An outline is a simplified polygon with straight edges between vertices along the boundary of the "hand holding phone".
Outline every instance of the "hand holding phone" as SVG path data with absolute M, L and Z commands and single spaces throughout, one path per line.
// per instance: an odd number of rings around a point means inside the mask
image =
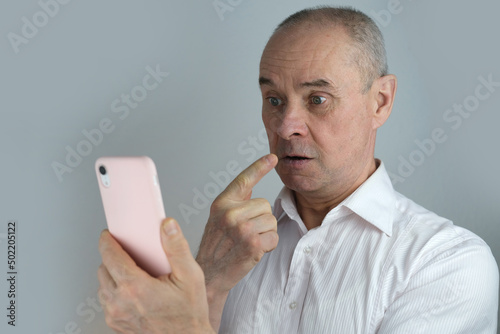
M 139 266 L 151 275 L 157 277 L 171 272 L 170 266 L 161 244 L 160 233 L 160 227 L 162 220 L 166 217 L 155 165 L 151 158 L 144 156 L 139 157 L 102 157 L 96 160 L 95 168 L 109 231 L 136 263 Z

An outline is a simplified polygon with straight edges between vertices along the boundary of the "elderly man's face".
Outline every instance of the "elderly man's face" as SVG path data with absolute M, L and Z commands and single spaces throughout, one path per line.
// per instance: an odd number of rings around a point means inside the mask
M 351 56 L 352 52 L 350 39 L 341 28 L 330 29 L 316 27 L 311 30 L 292 28 L 274 35 L 264 50 L 260 65 L 260 84 L 263 100 L 262 116 L 268 135 L 270 146 L 270 151 L 278 156 L 279 160 L 276 170 L 286 186 L 304 195 L 328 196 L 334 187 L 337 191 L 351 186 L 372 161 L 375 138 L 375 129 L 371 115 L 376 108 L 376 102 L 373 92 L 362 94 L 365 83 Z

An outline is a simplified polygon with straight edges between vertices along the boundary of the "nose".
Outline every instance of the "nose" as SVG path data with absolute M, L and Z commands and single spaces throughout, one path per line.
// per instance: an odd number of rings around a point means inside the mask
M 278 136 L 286 140 L 292 139 L 293 137 L 306 136 L 308 131 L 306 120 L 307 115 L 305 111 L 301 110 L 299 106 L 288 104 L 283 109 L 274 119 L 274 128 Z

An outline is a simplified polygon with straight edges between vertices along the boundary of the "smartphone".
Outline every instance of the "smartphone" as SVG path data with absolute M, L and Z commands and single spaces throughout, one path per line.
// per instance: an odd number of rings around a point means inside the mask
M 119 157 L 101 157 L 96 160 L 95 168 L 108 227 L 110 232 L 123 248 L 134 260 L 136 264 L 152 276 L 157 277 L 171 272 L 170 265 L 162 247 L 160 235 L 160 227 L 162 220 L 166 217 L 159 183 L 155 165 L 152 159 L 146 156 L 123 156 Z

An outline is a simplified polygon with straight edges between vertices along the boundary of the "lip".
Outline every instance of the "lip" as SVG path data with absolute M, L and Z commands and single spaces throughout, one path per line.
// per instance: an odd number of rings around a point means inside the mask
M 288 158 L 291 159 L 295 158 L 310 159 L 312 158 L 310 156 L 298 153 L 294 153 L 286 152 L 288 153 L 284 153 L 280 155 L 279 154 L 279 159 L 284 159 Z
M 308 157 L 296 156 L 285 156 L 281 158 L 280 157 L 279 161 L 286 166 L 293 168 L 303 168 L 309 164 L 313 159 Z

